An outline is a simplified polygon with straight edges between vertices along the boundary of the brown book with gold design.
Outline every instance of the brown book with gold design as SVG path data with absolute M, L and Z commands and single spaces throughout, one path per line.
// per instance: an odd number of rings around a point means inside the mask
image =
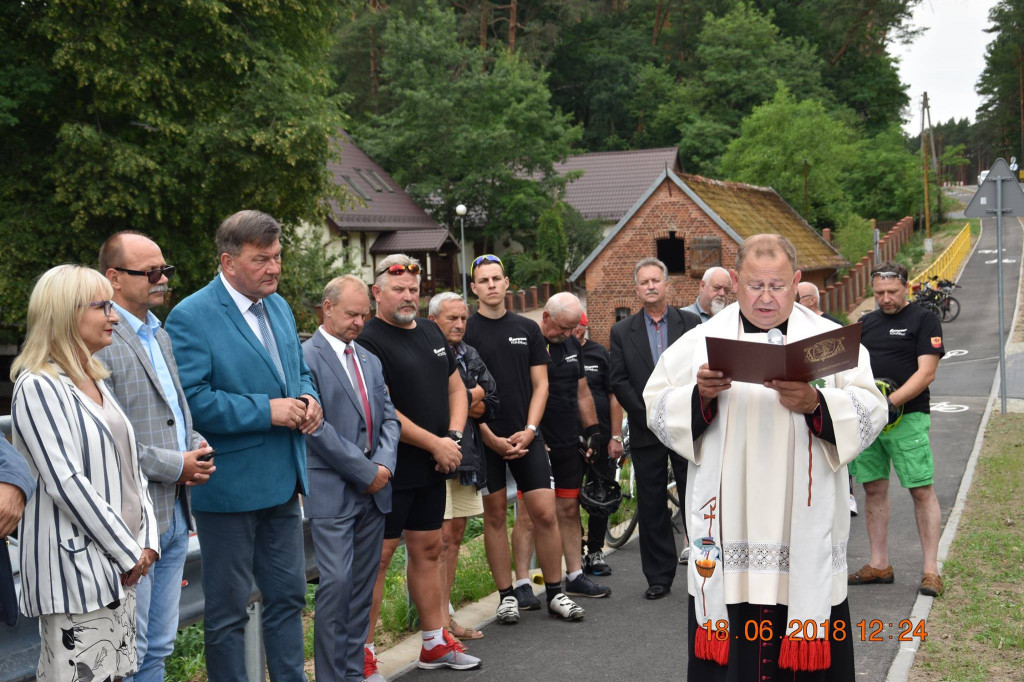
M 710 337 L 706 338 L 709 368 L 723 373 L 734 381 L 753 383 L 762 383 L 773 380 L 810 381 L 856 367 L 858 363 L 861 326 L 859 322 L 807 338 L 779 345 Z

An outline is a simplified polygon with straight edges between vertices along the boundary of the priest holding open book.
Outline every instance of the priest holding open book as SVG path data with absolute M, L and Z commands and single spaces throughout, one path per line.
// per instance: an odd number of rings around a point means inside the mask
M 649 426 L 662 442 L 689 460 L 687 530 L 692 543 L 689 571 L 689 653 L 687 679 L 716 681 L 763 680 L 854 680 L 853 644 L 847 593 L 846 551 L 849 532 L 847 464 L 873 441 L 887 421 L 886 402 L 875 386 L 867 350 L 853 339 L 857 352 L 834 373 L 812 380 L 793 380 L 788 360 L 780 366 L 778 377 L 751 384 L 708 364 L 708 347 L 720 339 L 765 344 L 797 344 L 825 334 L 805 355 L 809 364 L 824 354 L 838 354 L 850 338 L 831 333 L 842 329 L 793 301 L 800 275 L 794 246 L 782 236 L 762 233 L 741 243 L 731 275 L 737 302 L 683 336 L 663 353 L 644 391 Z M 743 355 L 762 358 L 754 345 Z

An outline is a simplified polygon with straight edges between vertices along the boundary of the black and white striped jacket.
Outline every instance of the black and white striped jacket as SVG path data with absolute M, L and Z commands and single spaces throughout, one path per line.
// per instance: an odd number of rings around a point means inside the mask
M 24 372 L 16 381 L 12 403 L 13 443 L 28 461 L 37 482 L 37 493 L 29 500 L 19 529 L 21 582 L 20 609 L 28 617 L 60 613 L 89 613 L 124 597 L 119 576 L 138 563 L 143 547 L 159 552 L 159 534 L 146 479 L 137 463 L 135 468 L 142 506 L 142 527 L 129 530 L 120 516 L 122 497 L 120 465 L 112 436 L 96 405 L 59 368 L 56 375 Z M 97 383 L 105 401 L 110 401 L 120 411 L 115 399 L 101 381 Z M 126 418 L 132 452 L 138 452 L 134 432 Z

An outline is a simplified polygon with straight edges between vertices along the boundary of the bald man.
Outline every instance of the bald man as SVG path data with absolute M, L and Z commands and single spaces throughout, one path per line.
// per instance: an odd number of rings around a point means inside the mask
M 707 322 L 711 317 L 719 312 L 727 306 L 732 292 L 732 281 L 728 270 L 718 266 L 707 269 L 699 285 L 698 297 L 693 304 L 681 309 L 698 315 L 702 322 Z
M 823 312 L 820 308 L 820 293 L 818 288 L 815 284 L 808 282 L 799 282 L 797 289 L 797 302 L 809 309 L 816 314 L 839 325 L 844 325 L 841 321 Z

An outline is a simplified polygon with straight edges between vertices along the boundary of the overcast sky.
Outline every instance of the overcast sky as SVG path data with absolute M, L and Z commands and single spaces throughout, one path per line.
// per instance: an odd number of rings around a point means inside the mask
M 911 100 L 904 130 L 911 135 L 920 134 L 922 93 L 928 93 L 932 124 L 937 125 L 952 118 L 975 120 L 975 112 L 981 101 L 975 91 L 975 85 L 984 67 L 985 48 L 993 36 L 983 31 L 989 26 L 988 11 L 998 0 L 924 0 L 914 9 L 913 26 L 928 29 L 909 45 L 893 45 L 889 52 L 900 60 L 900 78 L 908 87 L 907 93 Z

